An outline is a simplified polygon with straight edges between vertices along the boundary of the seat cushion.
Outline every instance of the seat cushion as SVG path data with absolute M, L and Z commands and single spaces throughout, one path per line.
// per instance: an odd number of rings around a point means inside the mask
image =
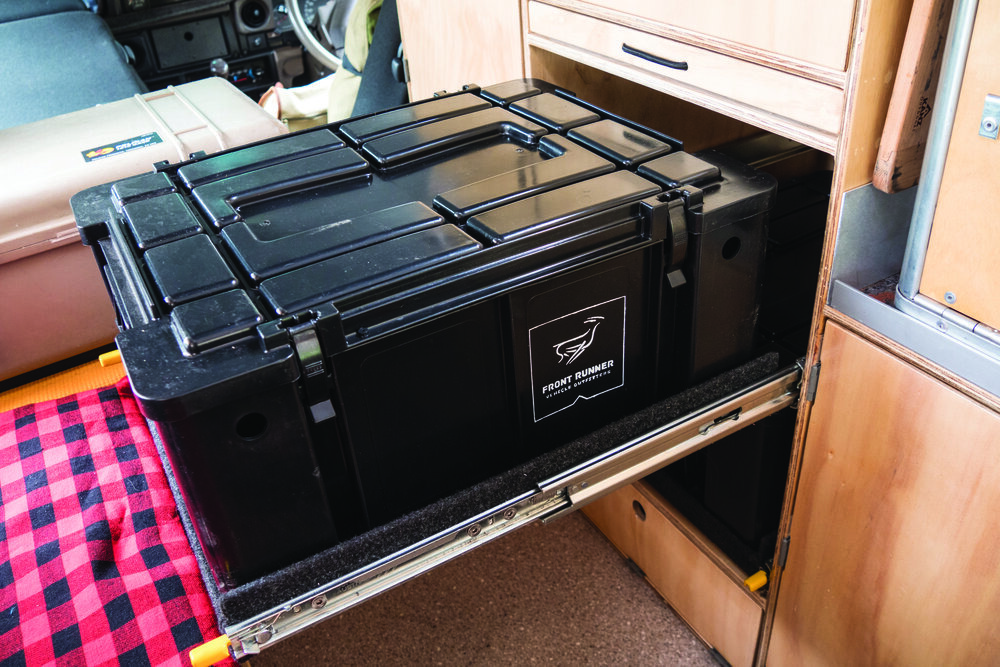
M 0 4 L 0 23 L 1 23 L 68 11 L 86 10 L 86 6 L 82 0 L 3 0 Z
M 145 91 L 142 81 L 127 62 L 124 52 L 100 17 L 88 11 L 67 11 L 0 24 L 0 60 L 3 64 L 6 101 L 0 108 L 0 129 L 38 120 L 125 98 Z

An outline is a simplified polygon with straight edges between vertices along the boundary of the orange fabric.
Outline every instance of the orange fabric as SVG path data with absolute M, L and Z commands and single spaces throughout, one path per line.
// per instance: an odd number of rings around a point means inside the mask
M 88 390 L 95 389 L 115 384 L 125 376 L 125 367 L 120 363 L 104 368 L 100 364 L 96 357 L 93 361 L 10 390 L 0 394 L 0 413 L 26 405 L 55 399 Z

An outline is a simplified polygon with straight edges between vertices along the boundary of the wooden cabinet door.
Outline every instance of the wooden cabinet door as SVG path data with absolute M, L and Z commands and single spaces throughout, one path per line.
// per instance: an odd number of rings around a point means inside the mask
M 1000 652 L 1000 416 L 835 324 L 827 325 L 818 388 L 803 451 L 803 463 L 791 521 L 788 559 L 781 579 L 767 665 L 928 665 L 997 664 Z
M 522 77 L 524 72 L 519 0 L 397 0 L 402 42 L 410 76 L 409 89 L 411 100 L 422 100 L 441 90 L 456 91 L 466 84 L 489 85 Z

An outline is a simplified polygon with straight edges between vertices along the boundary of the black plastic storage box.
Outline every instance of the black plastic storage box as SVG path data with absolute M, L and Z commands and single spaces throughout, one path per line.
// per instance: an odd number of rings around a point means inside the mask
M 767 215 L 775 191 L 772 179 L 714 152 L 688 156 L 676 140 L 612 116 L 540 81 L 516 81 L 484 89 L 478 88 L 191 161 L 79 193 L 72 201 L 82 237 L 94 249 L 119 316 L 119 346 L 136 398 L 162 438 L 220 589 L 243 583 L 495 475 L 744 356 L 751 350 Z

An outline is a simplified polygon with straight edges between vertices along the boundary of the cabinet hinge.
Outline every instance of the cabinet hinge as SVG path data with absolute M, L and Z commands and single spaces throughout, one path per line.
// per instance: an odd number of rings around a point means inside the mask
M 819 375 L 821 368 L 820 362 L 811 367 L 805 394 L 805 400 L 809 402 L 814 402 L 815 400 L 817 390 Z
M 777 565 L 782 568 L 785 566 L 787 559 L 790 542 L 790 536 L 785 536 L 781 541 L 778 554 Z

